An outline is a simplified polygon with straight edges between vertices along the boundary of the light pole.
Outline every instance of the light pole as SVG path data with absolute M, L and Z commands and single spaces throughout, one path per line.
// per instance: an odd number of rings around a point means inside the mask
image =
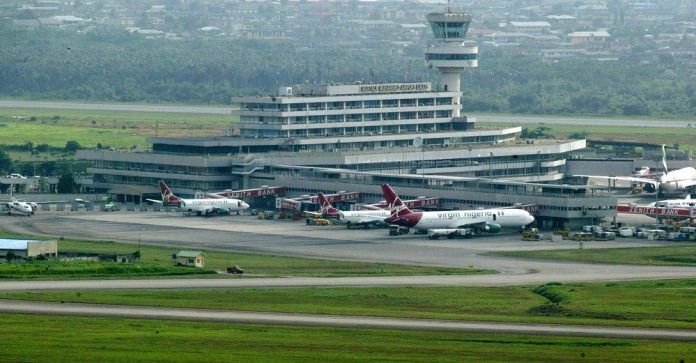
M 489 152 L 489 158 L 488 167 L 489 179 L 492 189 L 492 172 L 491 168 L 492 164 L 492 157 L 494 156 L 493 152 Z
M 541 165 L 540 156 L 541 150 L 538 150 L 537 153 L 537 183 L 541 182 L 540 181 L 540 171 Z

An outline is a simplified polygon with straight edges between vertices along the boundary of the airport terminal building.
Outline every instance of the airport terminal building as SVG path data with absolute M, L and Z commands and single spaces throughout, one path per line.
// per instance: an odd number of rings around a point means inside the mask
M 265 185 L 284 186 L 289 195 L 341 190 L 361 192 L 371 202 L 382 200 L 378 185 L 383 182 L 390 182 L 405 196 L 426 196 L 442 197 L 449 208 L 511 205 L 518 203 L 539 205 L 539 222 L 547 228 L 591 223 L 612 214 L 616 200 L 599 188 L 556 185 L 562 181 L 569 153 L 585 148 L 585 140 L 519 140 L 521 127 L 477 127 L 475 119 L 461 115 L 460 76 L 464 69 L 477 66 L 478 48 L 464 41 L 470 18 L 468 14 L 447 12 L 428 15 L 436 40 L 426 51 L 426 61 L 441 72 L 440 82 L 435 85 L 429 82 L 303 85 L 281 87 L 275 95 L 233 98 L 233 102 L 239 105 L 239 132 L 232 136 L 198 137 L 150 137 L 151 151 L 80 150 L 77 157 L 92 161 L 93 188 L 113 194 L 121 200 L 139 202 L 145 198 L 159 196 L 157 182 L 162 178 L 178 193 L 192 196 L 195 192 L 250 188 Z

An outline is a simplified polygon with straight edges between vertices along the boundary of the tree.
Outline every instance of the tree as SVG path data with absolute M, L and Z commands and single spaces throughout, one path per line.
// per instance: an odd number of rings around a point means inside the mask
M 66 145 L 64 149 L 65 152 L 74 153 L 78 150 L 82 148 L 80 144 L 76 141 L 72 140 L 66 142 Z
M 57 185 L 57 189 L 58 193 L 72 193 L 76 191 L 77 185 L 74 178 L 72 174 L 68 173 L 68 174 L 61 175 Z
M 4 150 L 0 150 L 0 173 L 4 173 L 5 174 L 9 173 L 12 169 L 12 161 L 9 156 Z

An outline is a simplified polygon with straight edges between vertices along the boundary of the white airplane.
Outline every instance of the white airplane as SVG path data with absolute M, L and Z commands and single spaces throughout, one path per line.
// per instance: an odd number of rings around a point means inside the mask
M 643 188 L 647 193 L 652 193 L 657 191 L 670 192 L 686 191 L 696 185 L 696 169 L 692 167 L 688 167 L 675 170 L 669 172 L 666 162 L 666 156 L 665 145 L 662 145 L 663 156 L 662 161 L 664 172 L 659 178 L 653 179 L 646 176 L 618 176 L 614 177 L 606 176 L 582 175 L 574 175 L 580 177 L 597 178 L 611 180 L 621 180 L 644 184 Z
M 653 207 L 672 208 L 692 208 L 696 206 L 696 199 L 692 199 L 690 194 L 683 199 L 668 199 L 650 203 L 649 206 Z
M 219 197 L 220 198 L 200 199 L 186 199 L 178 197 L 174 194 L 164 181 L 159 181 L 162 197 L 162 201 L 150 199 L 148 201 L 160 204 L 166 207 L 175 207 L 187 216 L 194 212 L 199 216 L 227 215 L 234 211 L 238 212 L 248 209 L 249 205 L 245 202 L 239 199 Z
M 10 196 L 11 200 L 7 201 L 0 202 L 0 204 L 7 210 L 7 214 L 10 215 L 14 212 L 21 215 L 30 216 L 35 214 L 38 209 L 38 205 L 44 204 L 61 203 L 66 203 L 66 201 L 52 201 L 30 202 L 26 202 L 17 200 L 10 191 Z
M 14 212 L 22 215 L 29 216 L 33 215 L 35 212 L 37 207 L 36 203 L 31 203 L 18 201 L 15 197 L 11 201 L 3 202 L 4 205 L 7 210 L 7 214 L 10 215 Z
M 326 198 L 323 193 L 319 193 L 318 197 L 321 207 L 321 214 L 327 216 L 336 216 L 336 218 L 339 222 L 344 223 L 350 228 L 352 226 L 361 226 L 368 227 L 372 225 L 385 225 L 384 219 L 390 216 L 390 211 L 387 209 L 363 210 L 359 211 L 341 211 L 334 208 Z
M 517 229 L 526 226 L 534 221 L 534 217 L 525 210 L 513 208 L 500 208 L 476 210 L 467 210 L 432 212 L 413 212 L 403 203 L 391 187 L 387 184 L 383 184 L 382 187 L 385 199 L 391 206 L 390 210 L 391 214 L 385 221 L 391 224 L 412 228 L 422 231 L 439 230 L 438 233 L 445 233 L 453 236 L 458 234 L 463 229 L 470 229 L 477 233 L 485 232 L 492 233 L 500 232 L 504 228 L 512 228 Z

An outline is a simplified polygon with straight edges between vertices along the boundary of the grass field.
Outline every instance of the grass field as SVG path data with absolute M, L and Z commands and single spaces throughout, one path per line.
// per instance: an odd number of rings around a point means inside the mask
M 223 128 L 228 128 L 238 120 L 237 116 L 227 115 L 185 114 L 146 112 L 74 110 L 29 109 L 17 108 L 0 108 L 0 144 L 22 144 L 29 140 L 36 145 L 41 144 L 62 148 L 70 140 L 74 140 L 87 147 L 94 147 L 99 143 L 116 148 L 129 148 L 134 145 L 139 145 L 143 148 L 148 147 L 144 139 L 148 136 L 170 136 L 223 135 Z
M 329 288 L 183 290 L 161 291 L 110 291 L 10 292 L 0 293 L 0 298 L 27 300 L 41 300 L 107 304 L 259 311 L 425 318 L 463 320 L 578 324 L 696 329 L 696 314 L 693 305 L 696 300 L 696 280 L 676 280 L 672 281 L 649 281 L 614 283 L 581 283 L 557 285 L 553 284 L 536 287 L 457 287 Z
M 187 362 L 465 362 L 669 362 L 689 361 L 696 353 L 696 347 L 693 343 L 615 339 L 529 336 L 382 330 L 303 327 L 147 320 L 2 314 L 3 332 L 9 339 L 0 339 L 3 361 L 42 362 L 162 362 L 166 361 Z
M 47 261 L 15 262 L 0 264 L 0 279 L 24 279 L 47 278 L 75 278 L 90 277 L 94 278 L 103 277 L 123 277 L 168 276 L 197 275 L 206 274 L 215 274 L 215 270 L 207 269 L 198 269 L 148 262 L 144 263 L 140 262 L 127 264 L 112 262 L 80 261 L 68 261 L 64 262 L 51 260 Z
M 287 276 L 306 276 L 327 277 L 350 276 L 365 276 L 378 275 L 382 276 L 403 275 L 482 274 L 496 272 L 490 270 L 447 268 L 420 266 L 343 261 L 304 258 L 211 251 L 206 251 L 206 268 L 214 270 L 225 270 L 227 266 L 238 265 L 245 269 L 245 275 L 270 277 Z M 65 239 L 59 241 L 59 252 L 80 252 L 104 254 L 130 254 L 139 249 L 137 245 L 107 241 L 82 241 Z M 163 271 L 162 275 L 166 275 L 171 266 L 171 255 L 182 248 L 172 248 L 143 245 L 140 247 L 142 263 L 147 266 L 159 266 Z M 37 275 L 25 276 L 35 278 L 69 278 L 73 274 L 60 275 L 55 273 L 42 275 L 39 270 Z M 27 236 L 4 233 L 0 233 L 0 238 L 36 238 L 36 236 Z M 113 273 L 111 277 L 125 278 L 132 277 L 128 274 Z M 105 277 L 105 275 L 95 273 L 93 277 Z M 80 275 L 85 278 L 90 275 Z
M 674 247 L 652 247 L 630 248 L 590 249 L 556 250 L 528 251 L 503 252 L 495 253 L 497 255 L 512 257 L 519 257 L 539 259 L 547 259 L 571 261 L 616 264 L 653 265 L 686 266 L 696 266 L 696 246 L 676 246 Z

